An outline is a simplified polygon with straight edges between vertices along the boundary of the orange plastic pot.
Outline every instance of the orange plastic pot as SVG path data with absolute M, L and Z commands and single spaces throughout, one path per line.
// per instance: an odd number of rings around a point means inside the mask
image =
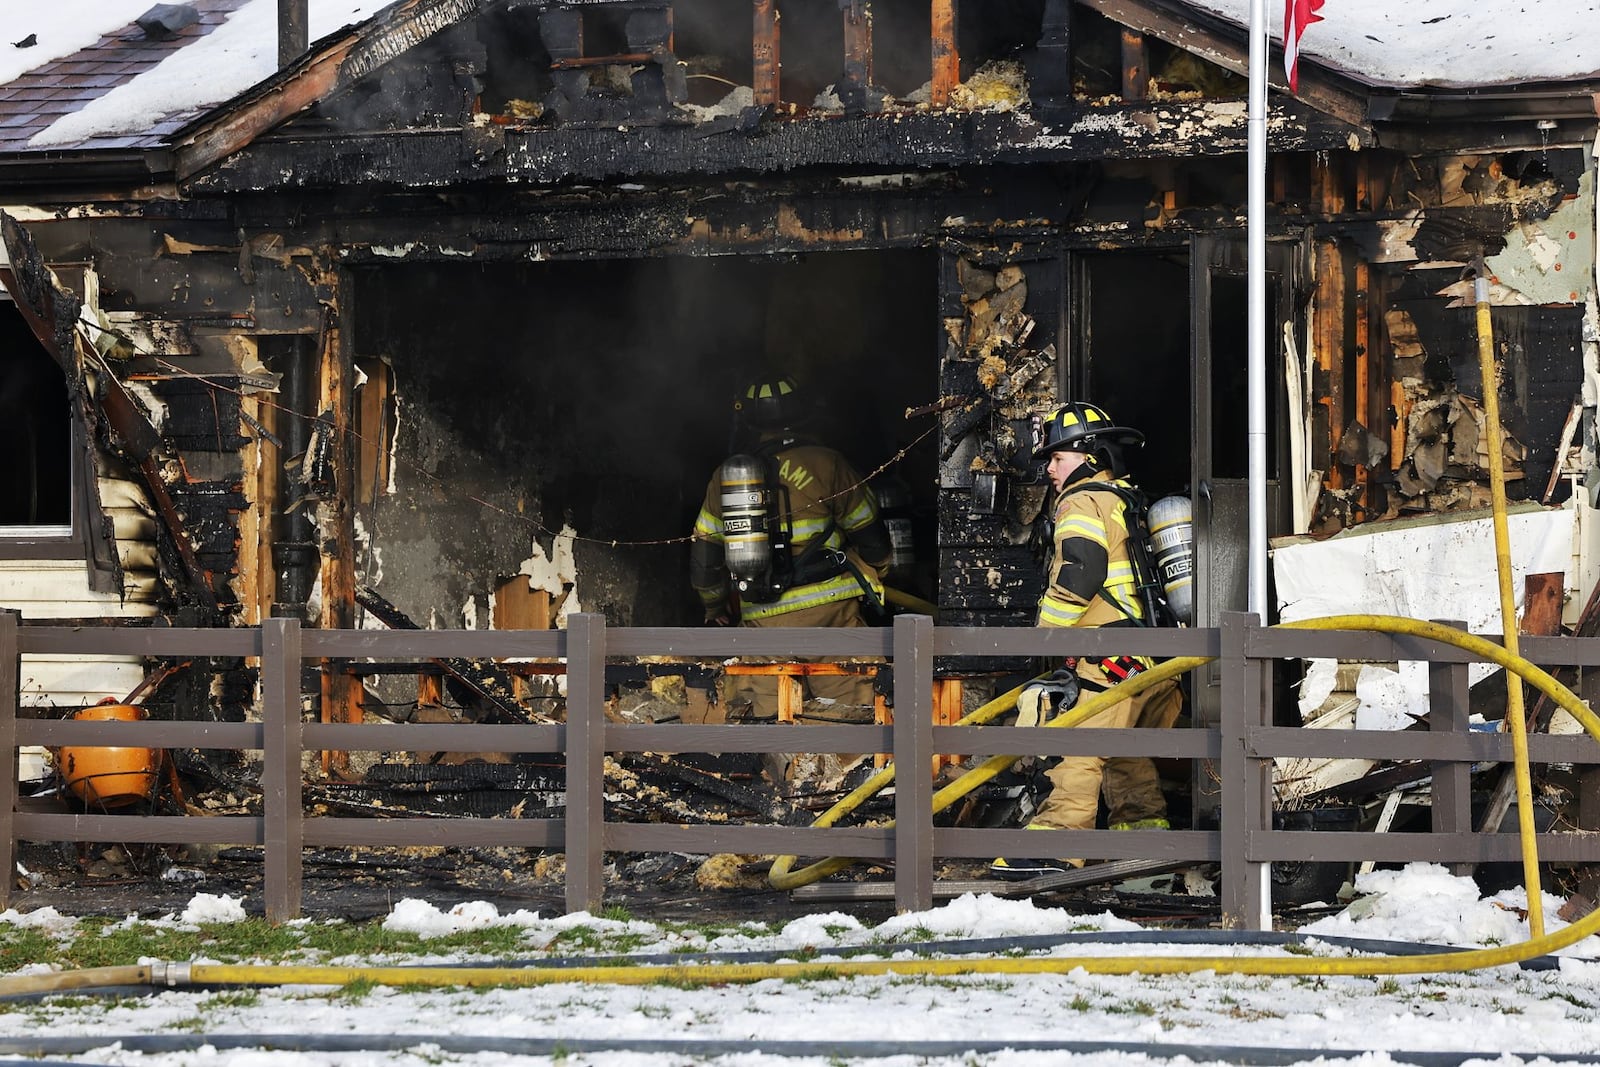
M 57 766 L 67 789 L 87 805 L 97 808 L 111 808 L 129 805 L 148 798 L 154 789 L 159 767 L 159 753 L 155 749 L 126 747 L 74 747 L 57 749 Z M 108 703 L 82 709 L 72 717 L 80 721 L 140 721 L 146 717 L 144 710 L 134 705 Z

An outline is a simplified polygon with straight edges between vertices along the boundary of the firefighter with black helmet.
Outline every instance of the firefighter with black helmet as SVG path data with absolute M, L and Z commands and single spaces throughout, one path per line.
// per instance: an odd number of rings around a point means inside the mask
M 1052 549 L 1045 592 L 1039 603 L 1037 625 L 1053 627 L 1114 627 L 1147 625 L 1129 542 L 1128 503 L 1117 487 L 1131 492 L 1126 464 L 1128 451 L 1143 444 L 1143 433 L 1116 423 L 1103 409 L 1086 402 L 1072 402 L 1053 411 L 1043 424 L 1034 459 L 1047 461 L 1046 473 L 1056 493 L 1052 516 Z M 1105 795 L 1111 828 L 1167 828 L 1167 809 L 1153 762 L 1143 757 L 1067 756 L 1046 772 L 1053 787 L 1028 824 L 1029 829 L 1093 829 L 1101 793 Z M 1081 692 L 1100 692 L 1152 666 L 1148 659 L 1130 656 L 1075 657 L 1048 679 L 1026 686 L 1018 701 L 1018 724 L 1031 726 L 1073 706 Z M 1084 721 L 1084 727 L 1170 727 L 1181 712 L 1181 690 L 1176 682 L 1167 680 Z M 1002 878 L 1023 879 L 1082 865 L 1082 860 L 1003 857 L 991 863 L 991 871 Z
M 892 558 L 892 545 L 870 488 L 844 455 L 803 435 L 814 408 L 809 396 L 790 376 L 778 375 L 751 382 L 734 400 L 735 437 L 740 449 L 714 473 L 694 526 L 690 547 L 690 577 L 710 624 L 761 627 L 850 627 L 868 625 L 862 610 L 865 601 L 882 605 L 881 575 Z M 872 705 L 871 680 L 846 677 L 807 679 L 813 695 L 856 706 Z M 755 718 L 776 716 L 774 679 L 754 679 L 738 696 L 751 702 Z

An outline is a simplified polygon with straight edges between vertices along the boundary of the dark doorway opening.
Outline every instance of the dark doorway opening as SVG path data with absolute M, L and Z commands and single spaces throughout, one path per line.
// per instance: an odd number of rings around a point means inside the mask
M 689 625 L 702 615 L 688 584 L 686 538 L 713 472 L 728 454 L 733 398 L 752 379 L 780 372 L 794 376 L 819 402 L 811 432 L 869 474 L 909 449 L 886 473 L 909 491 L 920 555 L 933 570 L 936 441 L 913 443 L 928 424 L 906 421 L 905 409 L 930 403 L 937 392 L 937 259 L 931 251 L 897 251 L 557 262 L 469 269 L 434 264 L 355 271 L 357 357 L 379 357 L 392 368 L 399 411 L 393 493 L 380 497 L 370 527 L 394 601 L 414 614 L 431 607 L 447 619 L 469 595 L 516 571 L 534 537 L 548 550 L 550 532 L 571 528 L 583 605 L 622 625 Z
M 1154 253 L 1110 253 L 1081 256 L 1075 280 L 1082 290 L 1078 321 L 1079 337 L 1068 385 L 1068 398 L 1095 402 L 1120 423 L 1143 431 L 1147 443 L 1129 458 L 1134 479 L 1152 500 L 1171 493 L 1188 494 L 1191 475 L 1192 408 L 1190 336 L 1190 260 L 1185 250 Z

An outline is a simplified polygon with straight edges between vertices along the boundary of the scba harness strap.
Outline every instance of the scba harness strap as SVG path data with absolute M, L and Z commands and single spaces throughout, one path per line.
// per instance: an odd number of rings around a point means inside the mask
M 1116 684 L 1123 682 L 1149 669 L 1149 665 L 1134 657 L 1125 655 L 1111 657 L 1091 658 L 1070 657 L 1065 661 L 1068 668 L 1075 669 L 1080 663 L 1096 667 Z

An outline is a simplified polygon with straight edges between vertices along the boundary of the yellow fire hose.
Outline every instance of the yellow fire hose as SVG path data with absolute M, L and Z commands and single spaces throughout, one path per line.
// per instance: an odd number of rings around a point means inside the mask
M 1487 433 L 1493 528 L 1504 647 L 1511 656 L 1519 655 L 1518 626 L 1513 589 L 1506 504 L 1502 435 L 1498 401 L 1498 370 L 1494 359 L 1487 265 L 1480 256 L 1473 264 L 1479 363 Z M 1537 857 L 1531 843 L 1534 830 L 1523 693 L 1519 679 L 1508 670 L 1506 726 L 1512 737 L 1514 758 L 1513 762 L 1525 885 L 1528 891 L 1530 932 L 1535 939 L 1543 934 L 1544 926 Z
M 531 986 L 564 983 L 711 985 L 762 980 L 882 975 L 937 976 L 972 974 L 1064 974 L 1078 969 L 1093 974 L 1180 974 L 1204 971 L 1239 975 L 1370 976 L 1450 972 L 1513 964 L 1560 949 L 1600 931 L 1600 909 L 1562 930 L 1517 944 L 1437 954 L 1361 958 L 1193 956 L 1153 956 L 859 960 L 820 962 L 562 967 L 358 967 L 159 963 L 0 979 L 0 996 L 122 985 L 342 985 L 355 982 L 426 987 L 469 986 Z M 1599 742 L 1600 720 L 1573 693 L 1542 669 L 1482 638 L 1431 622 L 1385 616 L 1349 615 L 1282 624 L 1293 629 L 1366 630 L 1413 635 L 1454 645 L 1512 671 L 1568 711 Z M 1089 700 L 1046 725 L 1059 728 L 1079 723 L 1112 702 L 1209 661 L 1199 656 L 1169 661 Z M 936 794 L 935 805 L 948 804 L 994 774 L 1014 757 L 994 757 Z M 965 725 L 997 716 L 1014 702 L 1020 686 L 963 719 Z M 887 770 L 850 795 L 864 799 L 893 777 Z M 822 818 L 840 819 L 844 800 Z M 831 859 L 791 876 L 806 874 L 836 860 Z

